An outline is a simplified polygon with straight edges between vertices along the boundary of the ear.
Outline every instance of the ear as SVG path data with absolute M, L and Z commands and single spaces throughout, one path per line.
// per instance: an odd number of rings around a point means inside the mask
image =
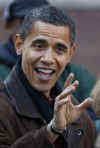
M 21 55 L 22 55 L 23 47 L 23 43 L 20 37 L 20 34 L 16 34 L 15 38 L 15 42 L 16 52 L 18 56 Z
M 71 45 L 70 54 L 70 59 L 71 59 L 76 49 L 76 44 L 74 42 L 72 46 Z

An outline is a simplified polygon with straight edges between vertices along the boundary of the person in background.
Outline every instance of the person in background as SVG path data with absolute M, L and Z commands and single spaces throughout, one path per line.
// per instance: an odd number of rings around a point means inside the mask
M 93 107 L 97 117 L 97 121 L 96 119 L 95 123 L 98 134 L 95 144 L 95 148 L 99 148 L 100 146 L 100 76 L 99 76 L 94 87 L 93 88 L 91 92 L 91 95 L 90 96 L 94 99 L 93 103 Z
M 28 12 L 30 9 L 38 7 L 42 5 L 47 5 L 49 4 L 48 1 L 44 0 L 14 0 L 9 4 L 8 9 L 7 7 L 4 14 L 5 22 L 5 28 L 10 31 L 10 36 L 7 42 L 1 43 L 0 46 L 0 79 L 3 80 L 7 77 L 8 73 L 10 72 L 12 68 L 16 63 L 17 57 L 14 44 L 14 36 L 17 31 L 18 33 L 19 28 L 21 25 L 25 16 Z M 96 80 L 96 77 L 91 74 L 87 69 L 78 64 L 74 64 L 68 63 L 63 73 L 60 77 L 58 81 L 59 84 L 63 89 L 64 83 L 66 79 L 70 73 L 73 73 L 74 75 L 73 81 L 77 79 L 79 82 L 80 83 L 78 88 L 77 89 L 73 94 L 77 99 L 80 102 L 82 102 L 84 98 L 85 98 L 89 97 L 90 93 L 91 90 Z M 86 109 L 88 110 L 90 115 L 93 120 L 96 120 L 95 114 L 91 106 L 90 106 Z
M 96 127 L 98 132 L 100 133 L 100 76 L 97 80 L 97 81 L 91 92 L 91 95 L 90 96 L 94 99 L 93 103 L 93 107 L 97 117 L 97 120 L 95 121 Z
M 32 9 L 27 15 L 21 28 L 15 39 L 15 45 L 18 58 L 17 62 L 8 76 L 3 83 L 0 84 L 0 147 L 7 148 L 35 148 L 33 147 L 40 148 L 92 148 L 96 137 L 96 133 L 94 123 L 90 118 L 85 110 L 88 105 L 92 103 L 93 100 L 91 98 L 87 98 L 80 104 L 77 103 L 76 99 L 72 96 L 72 92 L 74 92 L 80 83 L 76 79 L 72 84 L 73 74 L 70 74 L 65 83 L 63 89 L 58 85 L 57 81 L 60 76 L 69 62 L 70 62 L 71 58 L 75 51 L 75 28 L 74 23 L 69 15 L 64 15 L 61 10 L 52 6 L 48 5 L 36 9 Z
M 42 5 L 47 5 L 48 3 L 48 1 L 46 0 L 14 0 L 12 1 L 11 1 L 6 9 L 5 8 L 4 15 L 4 24 L 5 30 L 7 30 L 8 31 L 10 35 L 8 39 L 8 41 L 4 41 L 0 42 L 0 79 L 3 80 L 7 77 L 8 73 L 11 71 L 12 67 L 16 64 L 17 56 L 14 44 L 14 36 L 18 31 L 22 23 L 25 16 L 28 12 L 30 10 L 33 8 L 36 8 L 41 6 Z

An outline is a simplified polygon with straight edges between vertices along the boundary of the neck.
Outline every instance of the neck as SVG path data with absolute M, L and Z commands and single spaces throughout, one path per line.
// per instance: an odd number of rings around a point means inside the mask
M 47 92 L 43 92 L 43 94 L 47 99 L 50 98 L 50 91 L 45 91 Z

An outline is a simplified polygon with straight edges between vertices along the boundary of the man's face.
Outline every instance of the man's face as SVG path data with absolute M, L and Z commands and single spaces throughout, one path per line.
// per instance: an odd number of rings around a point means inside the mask
M 27 78 L 32 86 L 37 90 L 45 93 L 47 92 L 49 93 L 51 88 L 54 86 L 58 78 L 64 70 L 65 66 L 69 63 L 71 58 L 74 51 L 74 44 L 71 48 L 70 43 L 70 32 L 69 27 L 57 26 L 53 25 L 38 21 L 38 22 L 35 23 L 31 32 L 26 38 L 23 44 L 24 45 L 19 46 L 19 37 L 16 37 L 16 46 L 19 51 L 20 49 L 20 56 L 22 53 L 22 68 Z

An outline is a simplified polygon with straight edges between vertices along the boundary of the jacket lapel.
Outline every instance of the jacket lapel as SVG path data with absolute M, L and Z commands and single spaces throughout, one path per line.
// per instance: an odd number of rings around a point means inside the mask
M 21 115 L 26 116 L 32 118 L 42 118 L 36 107 L 36 105 L 35 105 L 30 97 L 25 90 L 24 86 L 23 85 L 20 81 L 16 73 L 15 66 L 12 71 L 9 75 L 7 79 L 4 82 L 4 84 L 6 88 L 8 94 L 11 100 L 10 100 L 12 104 L 13 104 L 15 108 L 17 113 Z

